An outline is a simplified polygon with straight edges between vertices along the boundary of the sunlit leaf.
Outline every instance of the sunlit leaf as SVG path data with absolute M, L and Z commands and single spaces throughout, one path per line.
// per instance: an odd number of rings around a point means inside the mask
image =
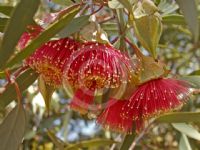
M 3 39 L 0 46 L 0 69 L 2 68 L 15 51 L 15 46 L 16 46 L 18 41 L 21 36 L 21 35 L 25 30 L 27 25 L 32 23 L 33 21 L 33 17 L 40 3 L 40 0 L 28 0 L 30 1 L 25 0 L 21 0 L 19 4 L 16 7 L 13 13 L 8 25 L 7 25 Z M 25 12 L 27 13 L 24 13 Z
M 164 15 L 172 13 L 178 9 L 179 8 L 177 4 L 174 2 L 170 2 L 166 0 L 162 0 L 159 4 L 158 6 L 159 10 L 163 13 L 161 14 Z
M 198 75 L 192 75 L 190 76 L 185 76 L 180 78 L 187 81 L 195 88 L 200 88 L 200 76 Z
M 169 14 L 171 15 L 166 15 L 162 17 L 162 20 L 163 24 L 168 24 L 168 25 L 172 24 L 181 25 L 186 25 L 186 23 L 184 19 L 184 16 L 176 14 Z
M 25 132 L 26 122 L 26 117 L 25 112 L 22 105 L 17 105 L 8 115 L 5 119 L 1 125 L 0 123 L 0 139 L 1 137 L 0 144 L 0 150 L 18 150 L 19 146 L 22 141 Z
M 34 52 L 35 50 L 36 49 L 44 43 L 46 42 L 57 33 L 60 31 L 71 22 L 75 15 L 79 12 L 80 8 L 81 7 L 75 7 L 71 6 L 73 7 L 69 8 L 69 12 L 65 15 L 59 20 L 53 24 L 46 30 L 43 32 L 34 40 L 23 50 L 16 55 L 13 59 L 11 59 L 6 66 L 7 67 L 13 66 L 15 64 L 19 62 Z
M 172 112 L 174 113 L 169 113 L 161 116 L 156 119 L 157 122 L 164 123 L 185 123 L 194 122 L 199 123 L 200 121 L 200 112 Z
M 194 37 L 195 42 L 197 42 L 199 38 L 199 29 L 200 25 L 199 27 L 198 16 L 198 12 L 196 2 L 195 0 L 189 0 L 191 1 L 185 0 L 177 0 L 178 5 L 179 3 L 180 8 L 182 11 L 186 21 Z
M 191 125 L 189 125 L 185 123 L 172 123 L 172 125 L 174 128 L 182 133 L 183 133 L 189 137 L 197 140 L 200 141 L 200 133 Z
M 30 69 L 26 71 L 17 78 L 16 81 L 18 84 L 20 91 L 23 92 L 25 90 L 37 79 L 38 75 L 36 72 L 31 69 Z M 4 109 L 4 107 L 6 107 L 11 101 L 16 100 L 16 96 L 17 97 L 14 85 L 12 84 L 13 85 L 8 85 L 5 91 L 4 92 L 0 94 L 0 110 Z
M 156 49 L 159 42 L 162 31 L 162 25 L 161 21 L 159 17 L 154 15 L 150 15 L 150 16 L 147 15 L 136 19 L 133 21 L 133 25 L 135 34 L 140 42 L 144 48 L 150 52 L 155 59 L 157 57 L 157 53 Z
M 110 0 L 112 1 L 108 1 L 108 6 L 113 9 L 117 9 L 124 8 L 124 7 L 130 10 L 132 9 L 132 7 L 133 3 L 137 0 Z
M 191 146 L 190 145 L 189 141 L 186 135 L 184 134 L 183 133 L 180 139 L 179 146 L 179 150 L 192 150 Z

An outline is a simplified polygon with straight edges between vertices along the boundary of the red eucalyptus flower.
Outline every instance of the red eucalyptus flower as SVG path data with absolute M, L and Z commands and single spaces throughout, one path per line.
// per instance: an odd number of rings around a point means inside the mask
M 97 122 L 101 124 L 105 128 L 109 128 L 109 129 L 128 133 L 132 133 L 134 124 L 137 132 L 143 128 L 145 120 L 157 115 L 161 114 L 161 113 L 170 111 L 181 107 L 184 101 L 188 98 L 189 94 L 189 90 L 188 85 L 186 82 L 173 79 L 165 79 L 161 78 L 159 79 L 155 79 L 147 82 L 139 86 L 133 93 L 129 100 L 110 100 L 107 107 L 99 117 L 98 116 Z
M 131 117 L 127 118 L 128 117 L 124 117 L 121 115 L 123 112 L 122 107 L 126 104 L 127 100 L 118 100 L 113 99 L 109 100 L 106 108 L 101 114 L 96 121 L 100 124 L 105 128 L 115 131 L 123 132 L 127 133 L 131 133 L 133 131 L 133 127 L 134 125 L 137 131 L 141 129 L 143 126 L 143 121 L 141 120 L 132 120 Z
M 144 119 L 158 115 L 162 113 L 174 110 L 180 108 L 185 101 L 188 97 L 190 92 L 188 87 L 190 86 L 186 83 L 186 82 L 174 79 L 169 78 L 165 79 L 166 78 L 159 78 L 161 79 L 157 79 L 151 80 L 141 85 L 134 91 L 132 95 L 126 103 L 122 108 L 122 116 L 133 120 L 137 120 L 141 118 Z
M 25 65 L 27 65 L 34 69 L 39 73 L 41 74 L 46 83 L 54 86 L 58 86 L 62 84 L 62 76 L 64 65 L 74 51 L 77 50 L 79 44 L 75 41 L 72 39 L 68 38 L 64 38 L 62 39 L 50 41 L 46 43 L 39 48 L 29 57 L 25 60 Z
M 120 86 L 121 83 L 128 82 L 130 79 L 130 72 L 132 71 L 132 67 L 129 58 L 118 50 L 111 46 L 107 44 L 102 44 L 94 42 L 88 42 L 83 44 L 82 44 L 78 51 L 74 52 L 70 60 L 66 64 L 64 74 L 64 78 L 67 85 L 70 85 L 76 89 L 79 89 L 75 92 L 75 96 L 73 99 L 72 104 L 74 103 L 79 104 L 77 103 L 87 102 L 87 104 L 80 106 L 79 110 L 87 110 L 89 105 L 88 104 L 92 104 L 94 99 L 94 91 L 105 88 L 114 88 Z M 80 90 L 81 88 L 85 88 L 87 90 Z M 75 105 L 77 110 L 78 110 L 78 105 Z M 81 107 L 85 105 L 85 108 Z
M 79 50 L 74 53 L 70 60 L 66 64 L 65 74 L 70 84 L 76 87 L 87 87 L 85 88 L 96 90 L 94 89 L 99 89 L 107 87 L 110 88 L 118 87 L 122 82 L 126 82 L 128 81 L 130 77 L 130 73 L 132 70 L 130 61 L 128 57 L 120 52 L 120 51 L 111 46 L 107 44 L 103 44 L 92 42 L 87 42 L 89 43 L 82 44 Z
M 41 26 L 37 25 L 31 25 L 27 26 L 27 30 L 30 32 L 24 32 L 21 37 L 18 43 L 17 48 L 21 50 L 21 49 L 25 48 L 28 43 L 34 38 L 38 36 L 43 30 L 43 28 Z
M 84 88 L 76 90 L 76 91 L 74 95 L 70 104 L 70 108 L 81 113 L 82 114 L 88 113 L 87 112 L 89 108 L 92 104 L 94 100 L 94 91 L 88 90 Z

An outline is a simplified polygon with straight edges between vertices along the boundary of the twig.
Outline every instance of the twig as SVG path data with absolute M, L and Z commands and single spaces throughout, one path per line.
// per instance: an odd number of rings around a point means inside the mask
M 138 142 L 139 144 L 139 142 L 150 129 L 152 126 L 154 122 L 154 120 L 150 123 L 149 123 L 147 127 L 143 129 L 143 131 L 138 135 L 140 136 L 136 137 L 132 144 L 129 148 L 129 150 L 134 150 L 135 147 Z
M 13 84 L 14 85 L 17 96 L 17 99 L 20 106 L 21 103 L 22 96 L 18 85 L 18 84 L 15 80 L 15 79 L 14 75 L 12 78 L 8 69 L 5 70 L 6 77 L 8 81 L 8 85 L 11 84 Z
M 120 134 L 115 138 L 115 141 L 119 142 L 117 141 L 121 142 L 121 134 Z M 114 150 L 117 144 L 115 143 L 111 146 L 110 150 Z
M 143 56 L 143 55 L 139 48 L 134 44 L 127 38 L 125 38 L 126 43 L 128 43 L 133 50 L 135 54 L 138 58 L 142 58 Z
M 93 15 L 100 11 L 103 7 L 104 6 L 100 6 L 97 10 L 93 11 L 90 15 Z
M 110 16 L 101 21 L 98 23 L 102 24 L 112 20 L 115 19 L 115 16 Z

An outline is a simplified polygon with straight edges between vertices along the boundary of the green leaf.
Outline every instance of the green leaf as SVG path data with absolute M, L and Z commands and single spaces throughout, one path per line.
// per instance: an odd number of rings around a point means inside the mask
M 0 32 L 3 32 L 9 20 L 8 18 L 0 18 Z
M 65 15 L 61 17 L 61 19 L 52 24 L 48 29 L 43 32 L 34 40 L 25 48 L 20 52 L 11 60 L 7 63 L 6 67 L 10 67 L 19 62 L 28 56 L 32 54 L 35 50 L 36 49 L 44 43 L 46 42 L 57 33 L 62 30 L 65 26 L 69 25 L 69 24 L 77 13 L 78 13 L 80 9 L 81 8 L 76 5 L 76 7 L 73 7 L 69 8 L 69 12 Z
M 200 70 L 196 70 L 191 73 L 189 75 L 193 76 L 196 75 L 200 75 Z
M 0 144 L 0 150 L 18 150 L 19 146 L 21 143 L 25 132 L 26 122 L 26 117 L 25 112 L 22 105 L 17 105 L 8 115 L 0 126 L 0 139 L 1 137 Z
M 182 133 L 183 133 L 189 137 L 197 140 L 200 141 L 200 133 L 192 126 L 185 123 L 172 123 L 172 125 L 174 128 Z
M 179 8 L 177 4 L 174 2 L 170 2 L 166 0 L 163 0 L 159 3 L 158 8 L 162 13 L 162 15 L 164 15 L 172 13 L 178 9 Z
M 53 2 L 60 5 L 69 6 L 75 3 L 72 2 L 72 0 L 52 0 L 52 2 Z M 80 2 L 80 0 L 76 0 L 76 3 Z
M 138 1 L 135 0 L 118 0 L 125 8 L 129 10 L 129 12 L 132 12 L 132 8 L 133 6 L 132 5 L 136 2 Z
M 38 75 L 36 72 L 31 69 L 30 69 L 26 71 L 17 78 L 16 81 L 18 84 L 20 91 L 23 92 L 25 90 L 37 79 Z M 0 110 L 4 109 L 9 103 L 16 99 L 16 93 L 14 85 L 12 84 L 13 85 L 8 85 L 6 89 L 3 93 L 0 93 Z
M 116 23 L 106 22 L 108 23 L 105 23 L 101 24 L 102 29 L 106 32 L 109 34 L 107 35 L 116 35 L 119 31 Z
M 38 85 L 40 92 L 42 95 L 45 102 L 46 107 L 48 112 L 49 112 L 50 108 L 50 104 L 51 102 L 52 96 L 55 90 L 55 88 L 49 85 L 47 85 L 41 75 L 40 74 L 38 81 Z
M 155 15 L 147 15 L 139 18 L 135 18 L 133 22 L 134 32 L 137 38 L 145 49 L 149 51 L 155 59 L 157 56 L 157 51 L 156 53 L 157 46 L 159 42 L 162 31 L 162 25 L 161 21 L 159 17 Z
M 108 6 L 112 9 L 117 9 L 124 8 L 124 7 L 132 11 L 132 7 L 133 3 L 137 0 L 110 0 L 112 1 L 108 1 Z
M 186 25 L 186 23 L 184 19 L 184 17 L 185 16 L 176 14 L 172 14 L 170 15 L 166 15 L 162 17 L 162 20 L 163 24 L 168 24 L 169 25 L 173 24 L 180 25 Z
M 8 60 L 13 54 L 15 50 L 15 48 L 22 34 L 25 30 L 27 25 L 32 23 L 31 22 L 33 21 L 33 17 L 40 3 L 40 0 L 28 0 L 30 1 L 25 0 L 21 0 L 21 1 L 16 7 L 13 13 L 8 25 L 7 25 L 3 39 L 0 46 L 0 69 L 2 69 Z
M 129 148 L 132 144 L 136 136 L 136 133 L 132 133 L 134 134 L 126 135 L 122 144 L 120 148 L 120 150 L 128 150 Z
M 157 122 L 162 123 L 182 123 L 186 122 L 184 123 L 194 122 L 199 123 L 200 121 L 200 112 L 172 112 L 174 113 L 169 113 L 161 116 L 156 119 Z
M 91 16 L 86 15 L 84 16 L 78 17 L 72 20 L 63 30 L 58 33 L 60 37 L 66 37 L 74 33 L 75 33 L 81 29 L 85 26 L 89 24 L 90 23 L 89 21 L 89 17 Z
M 109 145 L 116 143 L 118 143 L 112 140 L 106 139 L 91 139 L 93 140 L 83 141 L 82 141 L 76 144 L 71 145 L 65 148 L 64 150 L 78 150 L 86 148 L 92 149 L 91 148 L 93 149 L 97 147 Z
M 183 80 L 185 80 L 189 82 L 190 84 L 191 82 L 191 85 L 195 88 L 200 88 L 200 76 L 198 75 L 193 75 L 191 76 L 185 76 L 180 78 Z
M 70 5 L 74 3 L 72 1 L 64 0 L 52 0 L 52 2 L 60 5 Z
M 112 1 L 108 1 L 108 6 L 112 9 L 117 9 L 124 8 L 124 6 L 117 0 L 110 0 Z
M 7 5 L 3 6 L 5 5 L 0 5 L 0 13 L 2 13 L 8 16 L 10 16 L 12 13 L 14 9 L 14 7 L 12 6 L 5 6 Z
M 180 139 L 179 146 L 179 150 L 192 150 L 191 146 L 190 145 L 189 141 L 186 135 L 184 134 L 183 133 Z
M 178 5 L 179 3 L 180 8 L 182 11 L 186 21 L 194 37 L 194 41 L 197 42 L 199 38 L 199 29 L 200 25 L 199 27 L 198 16 L 197 5 L 195 1 L 196 0 L 189 0 L 191 1 L 185 0 L 177 0 Z

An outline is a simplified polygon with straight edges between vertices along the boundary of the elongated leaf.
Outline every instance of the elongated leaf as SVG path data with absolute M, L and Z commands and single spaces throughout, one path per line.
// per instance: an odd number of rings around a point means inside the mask
M 122 0 L 124 1 L 116 0 L 110 0 L 112 1 L 108 1 L 108 6 L 113 9 L 118 9 L 126 7 L 126 8 L 131 10 L 132 6 L 130 6 L 134 4 L 133 3 L 137 0 Z
M 132 144 L 135 138 L 136 134 L 134 133 L 130 135 L 126 135 L 122 144 L 120 148 L 120 150 L 128 150 L 129 148 Z
M 102 146 L 106 147 L 104 146 L 109 145 L 116 143 L 118 143 L 112 140 L 106 139 L 92 139 L 94 140 L 83 141 L 79 143 L 71 145 L 65 148 L 64 150 L 77 150 L 85 148 L 92 148 L 94 149 L 96 147 Z
M 9 20 L 8 18 L 0 18 L 0 32 L 3 32 Z
M 192 126 L 185 123 L 172 123 L 172 125 L 174 128 L 182 133 L 183 133 L 189 137 L 197 140 L 200 141 L 200 133 L 193 127 Z
M 21 92 L 22 92 L 26 89 L 37 79 L 38 75 L 39 74 L 35 73 L 32 69 L 30 69 L 26 71 L 16 79 L 16 81 L 18 84 Z M 16 94 L 15 88 L 14 85 L 9 85 L 6 90 L 2 93 L 0 95 L 0 110 L 7 106 L 11 101 L 15 100 L 17 95 Z
M 1 137 L 0 144 L 0 150 L 16 150 L 19 148 L 20 142 L 21 144 L 25 132 L 26 122 L 26 117 L 25 112 L 22 106 L 20 105 L 21 106 L 16 106 L 8 115 L 0 126 L 0 139 Z
M 105 23 L 100 26 L 104 29 L 102 30 L 106 30 L 104 31 L 112 33 L 114 34 L 117 34 L 119 32 L 118 29 L 117 24 L 116 23 L 112 23 L 108 22 L 109 23 Z
M 191 75 L 193 76 L 189 76 L 181 77 L 181 79 L 188 81 L 190 84 L 191 82 L 191 85 L 195 88 L 200 88 L 200 76 L 198 75 Z
M 53 0 L 51 1 L 57 4 L 66 6 L 67 5 L 68 6 L 73 4 L 73 2 L 69 0 Z
M 91 17 L 87 15 L 85 16 L 78 17 L 72 20 L 62 31 L 58 33 L 60 37 L 66 37 L 78 31 L 85 26 L 89 24 L 89 17 Z
M 132 4 L 133 4 L 137 1 L 133 0 L 118 0 L 121 4 L 131 12 L 132 12 Z
M 147 15 L 142 17 L 141 17 L 134 20 L 133 23 L 134 31 L 137 38 L 145 49 L 147 49 L 152 55 L 155 59 L 157 56 L 157 51 L 156 51 L 158 43 L 159 43 L 160 37 L 162 33 L 162 25 L 160 17 L 159 17 L 155 15 Z
M 8 16 L 10 16 L 11 15 L 13 10 L 14 10 L 14 7 L 12 6 L 7 5 L 9 6 L 4 5 L 6 6 L 2 5 L 0 5 L 0 12 Z
M 178 5 L 179 3 L 180 8 L 182 11 L 186 21 L 194 37 L 195 42 L 197 42 L 199 38 L 199 29 L 200 25 L 199 27 L 198 16 L 197 5 L 195 1 L 196 0 L 189 0 L 191 1 L 185 0 L 177 0 Z
M 170 2 L 166 0 L 162 0 L 162 2 L 161 0 L 158 6 L 159 10 L 162 12 L 162 16 L 163 15 L 167 14 L 172 13 L 178 9 L 179 8 L 177 4 L 173 2 Z
M 16 7 L 9 22 L 9 23 L 6 28 L 4 37 L 3 38 L 0 48 L 0 69 L 2 69 L 5 64 L 15 51 L 15 47 L 17 43 L 20 38 L 21 34 L 25 31 L 26 26 L 32 22 L 34 14 L 35 14 L 40 3 L 40 0 L 28 0 L 30 1 L 25 0 L 21 0 L 21 1 Z
M 57 33 L 60 31 L 71 22 L 75 15 L 79 12 L 80 9 L 81 8 L 76 6 L 72 9 L 70 9 L 70 12 L 65 15 L 59 20 L 53 24 L 46 30 L 40 34 L 40 36 L 34 40 L 23 50 L 16 55 L 6 66 L 7 67 L 13 66 L 15 64 L 19 62 L 34 52 L 35 50 L 36 49 L 44 43 L 46 42 Z
M 169 113 L 161 116 L 156 119 L 157 122 L 164 123 L 181 123 L 198 122 L 199 124 L 200 120 L 200 112 L 175 112 L 173 113 Z
M 179 146 L 179 150 L 192 150 L 191 146 L 190 145 L 189 141 L 186 135 L 184 134 L 183 133 L 180 139 Z
M 171 15 L 166 15 L 162 17 L 162 22 L 165 24 L 171 24 L 182 25 L 186 25 L 186 22 L 183 15 L 175 14 L 169 14 Z
M 192 75 L 190 76 L 194 75 L 200 75 L 200 70 L 197 70 L 193 71 L 193 72 L 188 75 Z
M 117 9 L 124 8 L 124 6 L 117 0 L 110 0 L 112 1 L 108 1 L 108 6 L 113 9 Z

